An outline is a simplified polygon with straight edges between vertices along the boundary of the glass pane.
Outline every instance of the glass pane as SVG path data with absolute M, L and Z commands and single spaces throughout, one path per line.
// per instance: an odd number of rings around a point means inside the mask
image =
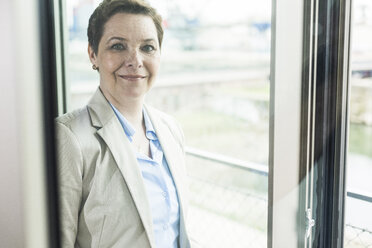
M 166 1 L 162 4 L 157 0 L 152 3 L 163 11 L 166 25 L 161 73 L 156 85 L 148 95 L 148 102 L 160 109 L 175 116 L 184 128 L 187 146 L 202 152 L 208 152 L 212 160 L 218 155 L 267 166 L 268 149 L 270 45 L 270 1 L 262 1 L 258 4 L 252 1 L 235 0 L 226 5 L 225 1 Z M 267 176 L 255 174 L 242 168 L 232 167 L 228 164 L 194 157 L 189 152 L 187 163 L 190 180 L 190 196 L 191 200 L 190 223 L 196 239 L 205 247 L 266 247 L 267 205 Z M 248 8 L 251 4 L 256 8 Z
M 345 227 L 345 236 L 344 247 L 352 248 L 357 247 L 372 247 L 372 218 L 369 217 L 372 210 L 372 204 L 371 200 L 372 192 L 372 183 L 371 179 L 372 171 L 372 32 L 372 2 L 364 0 L 355 0 L 353 3 L 352 44 L 351 57 L 351 73 L 350 116 L 349 147 L 347 177 L 347 187 L 348 195 L 346 204 Z
M 236 0 L 229 1 L 213 0 L 153 0 L 149 1 L 163 16 L 164 34 L 160 75 L 146 98 L 148 104 L 176 117 L 184 130 L 187 148 L 187 165 L 190 178 L 190 223 L 196 240 L 206 247 L 266 247 L 267 217 L 267 177 L 269 122 L 269 76 L 270 68 L 271 0 L 256 1 Z M 86 31 L 89 16 L 100 1 L 67 0 L 68 34 L 67 78 L 70 85 L 69 98 L 69 110 L 84 106 L 99 84 L 98 73 L 92 70 L 88 57 Z M 262 168 L 254 172 L 249 167 Z
M 249 6 L 247 1 L 235 0 L 226 6 L 221 0 L 205 1 L 164 1 L 167 3 L 163 13 L 166 25 L 161 71 L 157 84 L 148 96 L 148 102 L 167 112 L 175 115 L 183 126 L 188 145 L 196 148 L 218 153 L 245 160 L 266 164 L 268 155 L 268 143 L 269 70 L 270 56 L 270 1 L 265 1 L 253 8 L 246 8 L 242 6 Z M 159 1 L 153 1 L 155 6 L 162 6 Z

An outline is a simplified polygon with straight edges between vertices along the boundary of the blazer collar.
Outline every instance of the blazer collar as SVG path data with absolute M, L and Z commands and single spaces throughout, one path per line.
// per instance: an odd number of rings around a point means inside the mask
M 112 119 L 115 115 L 108 101 L 105 97 L 100 89 L 101 88 L 98 88 L 90 100 L 87 106 L 93 126 L 97 128 L 101 128 L 102 127 Z

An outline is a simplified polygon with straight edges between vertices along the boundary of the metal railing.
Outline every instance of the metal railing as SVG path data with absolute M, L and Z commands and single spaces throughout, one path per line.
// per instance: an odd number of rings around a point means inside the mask
M 266 165 L 250 162 L 248 162 L 241 160 L 213 153 L 205 151 L 204 151 L 190 147 L 186 147 L 186 154 L 203 159 L 215 162 L 234 167 L 249 171 L 258 174 L 268 176 L 268 168 Z
M 265 197 L 240 191 L 235 188 L 224 186 L 196 177 L 191 177 L 192 205 L 191 216 L 193 216 L 191 222 L 200 236 L 196 235 L 196 238 L 206 245 L 202 247 L 266 247 L 266 233 L 267 211 L 267 196 Z M 268 166 L 261 164 L 244 161 L 222 155 L 204 151 L 189 147 L 186 147 L 186 154 L 189 156 L 254 173 L 258 175 L 268 176 Z M 367 229 L 356 226 L 350 223 L 345 224 L 345 233 L 344 248 L 361 248 L 368 247 L 372 248 L 372 231 Z M 352 189 L 347 192 L 347 197 L 370 203 L 372 203 L 372 197 L 366 192 L 362 192 Z M 232 228 L 232 232 L 226 234 L 216 227 L 220 225 Z M 229 228 L 223 228 L 224 232 Z
M 347 224 L 346 223 L 344 233 L 345 231 L 344 247 L 347 248 L 368 248 L 372 247 L 372 231 L 369 230 L 364 228 L 357 227 L 353 225 L 349 224 Z
M 188 217 L 191 232 L 190 236 L 199 243 L 200 247 L 207 248 L 246 248 L 262 248 L 267 247 L 266 240 L 267 206 L 267 199 L 257 195 L 240 191 L 231 187 L 218 184 L 214 182 L 194 177 L 190 177 L 190 182 L 190 205 Z
M 190 147 L 186 147 L 186 154 L 192 156 L 215 162 L 229 166 L 238 168 L 258 174 L 268 176 L 268 166 L 261 164 L 250 162 L 248 162 L 230 157 L 209 152 L 204 151 Z M 363 201 L 372 202 L 372 196 L 367 192 L 361 192 L 354 189 L 347 191 L 347 197 L 358 199 Z
M 354 189 L 353 190 L 349 190 L 347 193 L 347 195 L 348 197 L 357 199 L 368 202 L 372 203 L 372 196 L 367 192 L 362 192 L 358 190 Z

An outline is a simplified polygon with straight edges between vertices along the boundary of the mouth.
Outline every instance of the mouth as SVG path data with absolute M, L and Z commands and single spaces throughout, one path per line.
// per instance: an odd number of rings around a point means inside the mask
M 147 77 L 146 76 L 140 75 L 119 75 L 120 78 L 130 81 L 138 81 L 143 79 Z

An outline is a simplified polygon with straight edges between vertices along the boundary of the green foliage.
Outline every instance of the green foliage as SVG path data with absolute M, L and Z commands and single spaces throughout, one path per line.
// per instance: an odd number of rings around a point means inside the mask
M 266 164 L 268 155 L 268 122 L 257 124 L 233 116 L 207 109 L 199 109 L 187 112 L 179 112 L 176 116 L 181 123 L 186 136 L 186 144 L 193 147 L 204 150 L 217 153 L 247 161 L 251 161 Z
M 349 150 L 351 153 L 355 153 L 364 155 L 369 157 L 372 158 L 372 126 L 363 125 L 359 124 L 351 124 L 350 126 L 349 141 Z

